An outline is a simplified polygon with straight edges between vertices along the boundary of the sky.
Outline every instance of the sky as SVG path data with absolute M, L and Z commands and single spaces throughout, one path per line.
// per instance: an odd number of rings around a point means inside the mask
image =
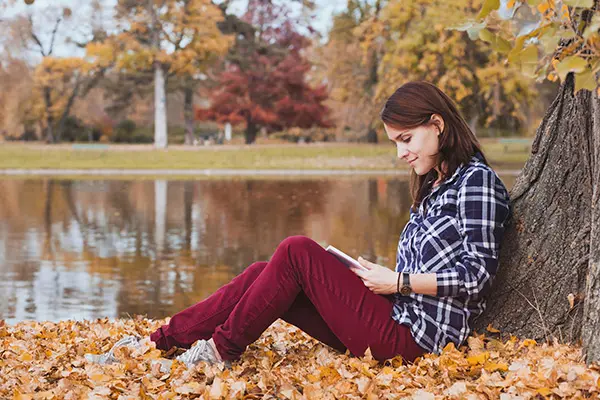
M 0 7 L 0 19 L 8 19 L 29 10 L 44 9 L 50 6 L 62 5 L 71 8 L 76 12 L 81 11 L 85 12 L 89 7 L 89 0 L 35 0 L 32 5 L 27 5 L 24 0 L 12 0 L 12 5 L 10 0 L 0 0 L 0 6 L 5 5 L 5 8 Z M 324 37 L 331 26 L 333 14 L 341 12 L 346 8 L 347 0 L 315 0 L 317 5 L 315 18 L 313 27 Z M 247 0 L 234 0 L 230 7 L 231 11 L 239 15 L 246 9 L 247 4 Z M 56 47 L 55 55 L 60 56 L 71 56 L 75 55 L 73 46 L 63 46 Z M 109 21 L 111 12 L 116 0 L 102 0 L 105 7 L 106 15 L 102 17 Z M 216 0 L 217 4 L 221 0 Z

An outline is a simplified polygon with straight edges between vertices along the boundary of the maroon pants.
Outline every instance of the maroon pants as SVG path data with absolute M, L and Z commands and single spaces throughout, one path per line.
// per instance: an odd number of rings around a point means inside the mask
M 425 352 L 414 340 L 408 327 L 397 323 L 391 317 L 393 303 L 391 297 L 373 294 L 355 274 L 313 240 L 300 236 L 291 236 L 281 242 L 269 262 L 257 262 L 251 265 L 241 274 L 206 299 L 174 315 L 168 324 L 161 327 L 150 336 L 159 349 L 167 350 L 174 346 L 189 348 L 196 340 L 213 338 L 218 351 L 224 360 L 234 360 L 239 358 L 249 344 L 253 343 L 275 321 L 280 318 L 294 325 L 318 340 L 343 353 L 348 348 L 353 355 L 362 356 L 368 347 L 379 362 L 401 354 L 406 361 L 412 361 Z

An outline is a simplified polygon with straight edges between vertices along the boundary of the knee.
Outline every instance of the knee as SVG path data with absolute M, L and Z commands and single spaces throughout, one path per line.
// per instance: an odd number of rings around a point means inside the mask
M 257 277 L 264 269 L 267 264 L 267 262 L 263 261 L 259 261 L 253 263 L 247 267 L 244 271 L 244 273 Z
M 292 251 L 297 250 L 304 250 L 310 248 L 314 246 L 319 246 L 315 241 L 305 236 L 298 235 L 296 236 L 292 236 L 288 237 L 281 242 L 280 245 L 281 246 L 288 249 Z

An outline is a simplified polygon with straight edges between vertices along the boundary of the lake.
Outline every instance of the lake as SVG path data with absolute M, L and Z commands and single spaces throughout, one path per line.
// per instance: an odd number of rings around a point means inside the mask
M 30 319 L 39 320 L 85 319 L 126 317 L 140 314 L 154 319 L 169 316 L 205 298 L 257 260 L 268 260 L 280 241 L 290 235 L 305 235 L 324 245 L 331 244 L 355 257 L 361 256 L 393 268 L 399 235 L 408 219 L 410 202 L 409 185 L 406 177 L 367 178 L 304 178 L 283 179 L 244 179 L 230 178 L 195 180 L 111 180 L 26 179 L 0 178 L 0 318 L 12 323 Z M 500 175 L 507 186 L 511 187 L 516 177 Z

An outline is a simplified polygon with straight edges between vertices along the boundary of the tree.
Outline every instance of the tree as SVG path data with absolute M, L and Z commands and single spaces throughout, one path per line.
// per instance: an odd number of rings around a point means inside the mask
M 538 97 L 533 79 L 523 74 L 521 70 L 511 65 L 507 66 L 498 54 L 500 44 L 471 41 L 467 39 L 468 32 L 446 29 L 448 22 L 467 16 L 474 16 L 482 2 L 478 0 L 463 0 L 452 2 L 433 0 L 425 2 L 415 0 L 403 1 L 389 1 L 383 10 L 379 30 L 385 37 L 385 55 L 381 62 L 376 98 L 380 100 L 388 97 L 399 82 L 422 79 L 433 82 L 454 99 L 468 119 L 473 130 L 479 127 L 491 127 L 518 130 L 527 119 L 528 107 Z M 365 45 L 376 39 L 367 36 Z
M 0 136 L 17 137 L 22 137 L 26 134 L 31 134 L 35 129 L 36 121 L 35 102 L 31 101 L 31 95 L 33 88 L 33 77 L 28 65 L 24 61 L 8 57 L 9 58 L 0 63 L 0 85 L 3 94 L 0 98 Z
M 507 227 L 501 253 L 498 275 L 489 299 L 487 311 L 477 323 L 480 329 L 490 323 L 504 331 L 537 339 L 559 338 L 563 340 L 582 341 L 588 363 L 600 360 L 600 337 L 597 333 L 600 322 L 600 109 L 597 74 L 600 69 L 600 20 L 598 0 L 566 1 L 559 7 L 552 1 L 531 0 L 526 3 L 509 2 L 485 1 L 478 18 L 464 23 L 459 29 L 470 31 L 471 35 L 491 43 L 505 54 L 509 61 L 529 74 L 542 78 L 561 79 L 561 87 L 537 131 L 530 157 L 511 191 L 513 217 Z
M 14 18 L 8 26 L 8 36 L 12 37 L 12 43 L 18 45 L 24 59 L 30 60 L 30 57 L 39 62 L 33 75 L 34 80 L 30 100 L 36 117 L 44 120 L 45 140 L 50 143 L 60 141 L 61 135 L 76 99 L 85 96 L 98 82 L 108 66 L 83 57 L 60 57 L 54 54 L 60 40 L 63 45 L 70 44 L 81 50 L 91 43 L 102 38 L 105 33 L 94 24 L 90 24 L 91 31 L 72 33 L 70 40 L 62 39 L 65 30 L 74 31 L 73 11 L 69 8 L 48 7 L 42 10 L 36 9 Z M 94 1 L 91 10 L 100 11 L 100 3 Z M 84 15 L 77 15 L 79 19 Z M 43 107 L 36 106 L 43 103 Z
M 209 0 L 147 0 L 142 2 L 131 0 L 119 0 L 117 6 L 117 19 L 121 26 L 121 31 L 110 40 L 116 45 L 117 69 L 142 74 L 150 70 L 154 71 L 155 121 L 155 147 L 166 148 L 167 142 L 166 97 L 166 83 L 169 78 L 175 76 L 181 77 L 186 82 L 191 83 L 216 59 L 227 51 L 230 39 L 219 32 L 217 24 L 222 18 L 220 10 Z M 193 91 L 188 102 L 193 100 Z
M 231 15 L 221 26 L 225 33 L 236 33 L 236 42 L 229 55 L 223 72 L 217 77 L 215 88 L 212 94 L 210 108 L 196 110 L 196 118 L 202 120 L 211 119 L 219 122 L 246 123 L 245 140 L 247 144 L 253 143 L 260 128 L 264 127 L 270 132 L 290 127 L 309 128 L 313 126 L 331 127 L 328 117 L 329 109 L 321 103 L 327 98 L 326 86 L 312 87 L 306 82 L 306 74 L 311 70 L 311 65 L 303 56 L 303 51 L 309 44 L 308 39 L 297 32 L 294 22 L 288 15 L 286 7 L 267 0 L 251 0 L 248 5 L 248 10 L 241 19 Z
M 362 46 L 367 36 L 373 39 L 380 34 L 378 30 L 381 26 L 379 22 L 380 12 L 386 1 L 378 0 L 374 1 L 366 0 L 348 0 L 346 10 L 334 16 L 332 27 L 329 32 L 327 42 L 316 49 L 312 60 L 317 69 L 316 79 L 326 81 L 330 95 L 328 102 L 331 106 L 335 119 L 344 130 L 348 128 L 366 137 L 369 142 L 377 142 L 375 127 L 378 121 L 377 112 L 378 103 L 373 99 L 379 78 L 378 70 L 382 58 L 384 54 L 381 40 L 369 40 L 369 45 L 365 50 Z

